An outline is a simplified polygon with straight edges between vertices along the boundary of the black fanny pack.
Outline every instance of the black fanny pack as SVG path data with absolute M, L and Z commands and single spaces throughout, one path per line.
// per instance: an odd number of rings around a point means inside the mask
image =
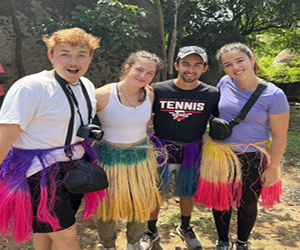
M 81 159 L 83 160 L 73 160 L 71 163 L 73 168 L 67 173 L 65 173 L 64 186 L 69 192 L 77 194 L 83 194 L 97 191 L 105 189 L 108 187 L 108 181 L 106 173 L 102 167 L 96 164 L 93 164 L 88 161 Z M 66 164 L 70 164 L 68 161 Z M 60 164 L 63 164 L 61 161 Z
M 233 127 L 245 120 L 246 116 L 257 100 L 263 91 L 267 86 L 267 82 L 263 79 L 258 85 L 256 89 L 252 94 L 249 99 L 244 106 L 237 117 L 235 117 L 232 121 L 228 122 L 220 118 L 218 118 L 214 117 L 210 119 L 209 124 L 210 125 L 209 130 L 209 136 L 214 139 L 217 140 L 223 140 L 231 136 Z
M 218 118 L 214 117 L 210 119 L 209 124 L 209 136 L 214 139 L 217 140 L 223 140 L 231 136 L 232 132 L 232 126 L 226 121 L 220 118 Z

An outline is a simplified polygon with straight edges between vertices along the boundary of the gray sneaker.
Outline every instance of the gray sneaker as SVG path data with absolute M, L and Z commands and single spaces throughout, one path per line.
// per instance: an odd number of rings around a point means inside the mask
M 202 246 L 200 241 L 193 231 L 192 226 L 190 226 L 185 229 L 181 229 L 179 225 L 176 229 L 176 230 L 178 234 L 185 243 L 186 245 L 189 249 L 198 250 L 202 249 Z
M 215 250 L 229 250 L 231 249 L 231 245 L 230 241 L 223 241 L 219 239 L 216 241 L 216 246 Z
M 126 248 L 126 250 L 143 250 L 143 248 L 141 247 L 139 242 L 138 242 L 134 244 L 127 243 Z
M 233 250 L 249 250 L 250 248 L 250 246 L 248 242 L 247 243 L 243 243 L 235 242 L 233 246 Z
M 145 250 L 149 250 L 153 248 L 153 244 L 157 241 L 158 241 L 160 237 L 158 231 L 157 233 L 153 233 L 151 230 L 147 229 L 142 236 L 140 242 L 141 249 Z

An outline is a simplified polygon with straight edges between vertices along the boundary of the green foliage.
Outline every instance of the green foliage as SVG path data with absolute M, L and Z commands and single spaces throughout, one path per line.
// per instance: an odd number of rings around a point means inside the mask
M 285 32 L 289 31 L 293 27 L 297 27 L 300 19 L 300 0 L 211 0 L 182 0 L 179 9 L 178 22 L 182 22 L 182 38 L 190 36 L 197 36 L 214 33 L 215 34 L 230 36 L 230 34 L 240 34 L 246 38 L 252 35 L 261 34 L 271 29 L 279 34 L 280 31 Z M 164 18 L 165 29 L 168 34 L 170 24 L 168 20 L 172 20 L 173 11 L 170 8 L 170 3 L 166 0 L 161 0 Z M 291 48 L 300 41 L 299 37 L 294 34 L 294 38 L 299 38 L 290 40 L 286 39 L 285 43 L 289 43 Z M 182 14 L 184 18 L 180 18 Z
M 265 1 L 257 0 L 226 0 L 229 6 L 228 8 L 232 13 L 232 20 L 237 28 L 238 26 L 239 31 L 243 36 L 247 36 L 254 33 L 259 34 L 268 30 L 273 29 L 287 29 L 297 25 L 300 15 L 298 11 L 300 7 L 300 2 L 297 0 L 263 0 Z
M 263 55 L 268 54 L 277 54 L 281 51 L 285 49 L 289 49 L 293 52 L 300 54 L 300 22 L 299 26 L 288 28 L 290 29 L 272 29 L 262 33 L 258 35 L 255 32 L 247 37 L 247 41 L 255 51 Z
M 218 30 L 220 33 L 233 31 L 237 29 L 239 33 L 245 36 L 255 32 L 261 32 L 273 27 L 286 28 L 291 27 L 291 25 L 296 25 L 300 15 L 298 11 L 300 7 L 299 1 L 295 0 L 263 0 L 265 1 L 257 0 L 213 0 L 209 1 L 203 0 L 189 0 L 190 4 L 189 11 L 186 12 L 185 24 L 186 30 L 195 33 L 195 29 L 200 30 L 207 29 Z M 171 13 L 166 13 L 168 7 L 165 7 L 166 16 Z M 184 0 L 181 6 L 181 9 L 184 5 Z
M 49 18 L 42 20 L 41 24 L 36 25 L 35 27 L 42 27 L 42 34 L 49 34 L 60 29 L 76 27 L 79 27 L 94 35 L 94 36 L 101 37 L 101 43 L 105 44 L 111 47 L 113 51 L 120 49 L 133 49 L 134 46 L 140 49 L 140 44 L 135 40 L 140 36 L 146 38 L 150 34 L 141 30 L 138 22 L 140 18 L 145 18 L 148 12 L 144 9 L 136 6 L 135 5 L 123 4 L 116 0 L 99 0 L 93 9 L 81 5 L 77 6 L 76 10 L 72 12 L 71 20 L 64 20 L 60 22 L 56 20 Z
M 297 53 L 297 47 L 295 43 L 289 47 L 287 43 L 281 42 L 284 40 L 289 40 L 286 38 L 281 38 L 272 32 L 267 32 L 263 34 L 265 35 L 253 36 L 251 37 L 252 41 L 252 48 L 256 56 L 256 59 L 261 69 L 260 76 L 272 82 L 277 83 L 285 83 L 300 82 L 300 57 L 299 55 L 292 58 L 291 62 L 289 64 L 285 63 L 282 63 L 278 65 L 274 65 L 274 59 L 281 51 L 290 47 L 295 49 L 290 49 L 293 53 Z M 288 35 L 289 31 L 285 33 Z
M 182 24 L 183 29 L 182 38 L 198 34 L 209 33 L 214 33 L 225 34 L 229 32 L 237 32 L 236 28 L 231 21 L 229 16 L 229 12 L 223 10 L 227 9 L 225 4 L 223 0 L 214 0 L 210 1 L 202 0 L 183 0 L 179 7 L 178 16 L 178 21 L 182 21 L 183 25 Z M 161 0 L 164 18 L 164 26 L 166 31 L 168 31 L 170 25 L 169 21 L 173 19 L 172 18 L 173 12 L 169 5 L 169 1 L 165 0 Z M 182 14 L 183 16 L 181 19 L 179 18 Z
M 298 167 L 299 169 L 300 159 L 299 151 L 300 139 L 300 125 L 299 127 L 300 116 L 299 109 L 296 109 L 298 108 L 292 106 L 291 108 L 290 119 L 289 131 L 287 137 L 288 142 L 287 145 L 284 156 L 285 156 L 286 161 L 287 159 L 289 165 L 293 166 L 293 165 Z
M 270 33 L 272 37 L 271 46 L 274 47 L 282 49 L 290 49 L 299 53 L 300 55 L 300 28 L 298 27 L 290 27 L 292 28 L 280 30 L 276 29 L 270 31 L 269 33 Z M 300 22 L 299 25 L 300 27 Z
M 275 56 L 267 55 L 268 56 L 264 56 L 257 60 L 261 69 L 260 76 L 272 82 L 277 83 L 286 83 L 299 82 L 300 80 L 300 62 L 298 62 L 294 61 L 290 64 L 297 67 L 291 67 L 285 63 L 281 63 L 279 66 L 275 66 L 273 63 Z M 300 60 L 299 56 L 297 60 Z

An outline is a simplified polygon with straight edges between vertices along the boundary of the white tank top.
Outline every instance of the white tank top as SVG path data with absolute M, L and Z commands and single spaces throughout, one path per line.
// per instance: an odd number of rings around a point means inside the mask
M 102 110 L 97 112 L 98 117 L 100 121 L 102 130 L 104 131 L 103 139 L 109 142 L 116 143 L 132 143 L 140 141 L 147 136 L 147 122 L 150 120 L 152 111 L 151 103 L 147 95 L 146 100 L 140 105 L 134 108 L 125 106 L 121 103 L 118 97 L 117 90 L 117 84 L 112 82 L 111 86 L 111 90 L 109 102 L 106 107 Z

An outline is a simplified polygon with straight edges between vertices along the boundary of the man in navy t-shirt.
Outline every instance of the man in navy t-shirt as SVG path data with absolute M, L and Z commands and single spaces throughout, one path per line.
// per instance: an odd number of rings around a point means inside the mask
M 207 71 L 208 67 L 208 61 L 205 49 L 195 46 L 187 46 L 180 49 L 174 66 L 178 73 L 178 78 L 154 84 L 155 99 L 153 106 L 154 118 L 153 116 L 154 134 L 150 139 L 159 147 L 166 147 L 168 151 L 168 156 L 167 163 L 160 169 L 163 182 L 161 185 L 162 196 L 168 187 L 171 174 L 175 172 L 175 195 L 180 198 L 181 222 L 176 231 L 190 249 L 201 249 L 201 243 L 190 225 L 190 221 L 193 208 L 193 202 L 192 197 L 194 196 L 197 186 L 199 174 L 200 157 L 202 142 L 202 137 L 206 129 L 208 120 L 212 114 L 218 117 L 218 111 L 217 106 L 220 96 L 217 88 L 206 84 L 198 80 L 203 73 Z M 153 243 L 159 239 L 159 235 L 156 225 L 159 213 L 159 207 L 151 214 L 148 223 L 148 228 L 145 232 L 140 242 L 143 249 L 152 249 Z

